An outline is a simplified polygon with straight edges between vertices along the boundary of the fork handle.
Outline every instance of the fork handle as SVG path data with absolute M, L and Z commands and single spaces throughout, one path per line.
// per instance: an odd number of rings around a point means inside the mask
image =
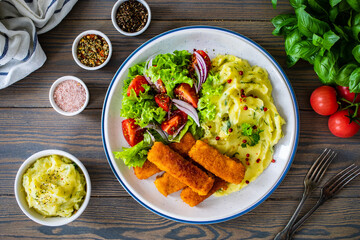
M 299 227 L 315 212 L 326 200 L 324 197 L 320 197 L 316 204 L 298 221 L 294 224 L 289 234 L 289 239 L 292 239 L 292 237 Z
M 299 204 L 296 209 L 285 228 L 275 236 L 274 240 L 285 240 L 290 239 L 290 231 L 291 231 L 295 221 L 301 210 L 303 206 L 305 201 L 308 197 L 309 195 L 309 191 L 306 191 L 306 189 Z

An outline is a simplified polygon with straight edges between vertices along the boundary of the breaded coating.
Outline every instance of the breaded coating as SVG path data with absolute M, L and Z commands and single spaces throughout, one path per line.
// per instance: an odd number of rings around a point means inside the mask
M 241 163 L 234 160 L 225 155 L 221 154 L 218 150 L 210 146 L 206 143 L 200 140 L 197 140 L 195 145 L 189 152 L 189 156 L 196 162 L 203 166 L 207 170 L 228 182 L 236 184 L 240 184 L 244 177 L 246 168 Z
M 188 153 L 193 146 L 195 145 L 196 141 L 192 134 L 189 132 L 187 132 L 182 138 L 179 143 L 170 143 L 170 148 L 174 150 L 184 157 L 188 155 Z
M 154 183 L 160 193 L 167 197 L 167 195 L 174 193 L 186 187 L 186 184 L 185 184 L 181 182 L 177 179 L 173 177 L 169 174 L 165 172 L 163 175 L 157 177 Z
M 133 168 L 135 174 L 138 179 L 146 179 L 157 173 L 161 172 L 161 171 L 156 165 L 151 162 L 147 160 L 146 160 L 142 167 L 135 167 Z
M 179 154 L 174 151 L 168 146 L 156 141 L 148 153 L 148 160 L 155 164 L 158 168 L 170 174 L 174 177 L 188 186 L 194 191 L 201 195 L 206 195 L 211 189 L 214 183 L 214 179 L 210 177 L 203 171 L 199 168 L 190 162 L 186 160 Z
M 219 178 L 216 178 L 214 184 L 212 188 L 207 195 L 203 196 L 200 196 L 200 195 L 193 191 L 188 187 L 187 187 L 182 191 L 180 195 L 182 200 L 190 206 L 193 207 L 197 205 L 209 197 L 218 190 L 222 188 L 226 189 L 227 187 L 227 182 Z

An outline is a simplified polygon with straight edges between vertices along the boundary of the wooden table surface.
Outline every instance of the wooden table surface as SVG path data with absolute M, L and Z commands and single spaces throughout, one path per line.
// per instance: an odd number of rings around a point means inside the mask
M 277 10 L 272 9 L 271 0 L 224 0 L 195 1 L 185 0 L 174 1 L 156 0 L 148 0 L 152 13 L 151 25 L 145 33 L 137 37 L 126 37 L 117 32 L 111 22 L 110 15 L 114 0 L 89 0 L 78 2 L 68 16 L 55 28 L 49 32 L 39 36 L 39 41 L 48 58 L 44 66 L 24 79 L 0 92 L 0 239 L 34 238 L 55 239 L 272 239 L 278 231 L 284 227 L 297 205 L 303 190 L 303 179 L 313 160 L 326 147 L 334 148 L 340 155 L 331 165 L 325 177 L 328 178 L 346 166 L 354 162 L 359 164 L 360 148 L 360 133 L 349 139 L 342 139 L 332 136 L 327 127 L 327 117 L 321 117 L 312 111 L 309 102 L 310 92 L 320 84 L 309 63 L 301 62 L 291 69 L 286 68 L 284 47 L 282 37 L 276 37 L 271 34 L 273 27 L 269 20 L 278 14 L 293 12 L 287 0 L 280 0 Z M 254 40 L 270 52 L 285 70 L 295 91 L 300 110 L 300 137 L 297 152 L 291 168 L 284 180 L 275 192 L 262 204 L 247 214 L 226 222 L 210 225 L 192 225 L 175 222 L 156 215 L 143 207 L 130 197 L 117 180 L 111 170 L 104 153 L 101 137 L 101 113 L 104 97 L 112 77 L 125 58 L 140 45 L 149 39 L 165 31 L 189 25 L 208 25 L 226 28 L 242 34 Z M 53 228 L 39 225 L 33 222 L 24 215 L 16 203 L 13 186 L 16 173 L 23 161 L 35 152 L 50 148 L 68 151 L 78 157 L 88 169 L 92 182 L 92 195 L 89 205 L 79 219 L 65 226 Z M 318 210 L 296 235 L 296 239 L 360 239 L 360 177 Z M 113 55 L 108 65 L 99 70 L 92 72 L 81 69 L 73 60 L 71 53 L 72 42 L 79 33 L 89 29 L 102 30 L 111 39 L 113 46 Z M 51 85 L 56 79 L 65 75 L 74 75 L 82 79 L 88 86 L 91 97 L 88 107 L 79 116 L 65 117 L 57 113 L 51 108 L 48 98 L 48 92 Z M 319 196 L 319 190 L 314 195 L 305 206 L 305 210 L 309 209 Z

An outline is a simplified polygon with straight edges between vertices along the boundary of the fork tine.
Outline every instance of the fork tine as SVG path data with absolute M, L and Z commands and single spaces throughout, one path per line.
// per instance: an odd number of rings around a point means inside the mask
M 309 170 L 305 178 L 308 179 L 310 179 L 313 174 L 315 170 L 319 164 L 323 159 L 329 152 L 327 148 L 325 148 L 323 152 L 321 154 L 315 161 Z
M 356 167 L 356 165 L 355 164 L 351 164 L 351 165 L 344 169 L 329 180 L 326 182 L 323 188 L 329 188 L 333 185 L 334 185 L 345 175 L 350 171 Z
M 360 174 L 360 168 L 356 167 L 353 172 L 351 169 L 352 172 L 348 173 L 346 176 L 341 182 L 337 183 L 337 185 L 333 186 L 332 193 L 334 195 L 339 191 L 351 181 Z
M 324 176 L 325 172 L 334 158 L 337 156 L 337 153 L 333 151 L 332 151 L 330 155 L 321 166 L 319 166 L 320 169 L 318 170 L 314 180 L 315 182 L 319 182 L 322 178 Z

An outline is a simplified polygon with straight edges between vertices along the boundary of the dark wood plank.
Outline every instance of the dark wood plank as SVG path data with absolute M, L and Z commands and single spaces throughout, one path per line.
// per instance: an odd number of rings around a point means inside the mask
M 168 239 L 272 239 L 277 232 L 281 230 L 288 220 L 291 212 L 296 208 L 297 201 L 286 201 L 268 200 L 249 213 L 232 220 L 223 223 L 208 225 L 193 225 L 174 222 L 159 216 L 142 207 L 131 198 L 92 198 L 86 210 L 80 218 L 65 226 L 55 227 L 48 227 L 39 225 L 33 222 L 25 216 L 17 205 L 14 197 L 3 197 L 0 207 L 0 238 L 5 239 L 31 238 L 42 239 Z M 358 199 L 333 199 L 326 203 L 316 212 L 296 235 L 296 239 L 356 239 L 360 233 L 360 217 L 355 207 L 358 203 Z M 309 208 L 312 202 L 305 206 Z
M 103 100 L 108 86 L 115 72 L 128 55 L 140 45 L 149 39 L 163 32 L 174 28 L 198 24 L 198 22 L 192 21 L 180 21 L 172 22 L 154 21 L 149 30 L 145 34 L 138 37 L 131 38 L 122 36 L 114 29 L 109 20 L 98 20 L 94 22 L 89 20 L 79 21 L 65 20 L 55 29 L 44 35 L 40 36 L 40 42 L 48 58 L 44 66 L 24 79 L 9 87 L 0 91 L 0 107 L 50 107 L 48 96 L 48 92 L 53 82 L 58 78 L 65 75 L 74 75 L 82 79 L 87 84 L 90 91 L 91 98 L 88 108 L 102 108 Z M 228 28 L 251 38 L 268 50 L 279 62 L 286 72 L 295 90 L 299 104 L 300 109 L 310 109 L 309 100 L 309 95 L 314 88 L 320 85 L 320 84 L 311 66 L 304 62 L 300 62 L 293 68 L 287 69 L 285 63 L 285 55 L 282 37 L 276 37 L 271 34 L 273 28 L 270 22 L 243 22 L 221 21 L 207 21 L 202 24 Z M 112 42 L 114 50 L 112 58 L 108 65 L 101 69 L 96 71 L 87 71 L 77 66 L 72 57 L 71 50 L 72 42 L 79 33 L 90 28 L 100 29 L 109 36 Z M 62 32 L 69 33 L 64 35 Z
M 276 11 L 272 8 L 271 0 L 227 0 L 220 3 L 216 0 L 199 0 L 195 1 L 187 0 L 174 1 L 160 0 L 149 0 L 147 2 L 151 8 L 152 16 L 152 20 L 207 20 L 262 20 L 269 20 L 278 14 L 292 12 L 293 10 L 288 1 L 284 0 L 279 1 Z M 102 19 L 111 19 L 111 11 L 115 1 L 113 0 L 103 0 L 99 1 L 95 0 L 90 0 L 86 1 L 79 1 L 74 7 L 72 11 L 67 18 L 70 19 L 91 19 L 95 20 Z
M 103 150 L 101 136 L 101 109 L 88 109 L 78 116 L 70 117 L 65 117 L 48 108 L 37 108 L 31 109 L 21 108 L 0 109 L 0 151 L 1 155 L 0 170 L 0 195 L 13 194 L 13 183 L 17 171 L 23 161 L 35 152 L 46 149 L 59 149 L 67 151 L 75 155 L 85 164 L 92 178 L 94 196 L 128 196 L 122 188 L 111 171 Z M 326 118 L 319 116 L 311 111 L 301 111 L 301 133 L 298 151 L 290 172 L 278 189 L 271 197 L 281 199 L 297 199 L 301 196 L 303 178 L 312 162 L 324 147 L 331 147 L 339 152 L 339 157 L 330 167 L 328 177 L 354 162 L 360 164 L 360 160 L 356 156 L 360 155 L 359 143 L 360 139 L 360 133 L 349 139 L 339 139 L 331 135 L 327 128 Z M 360 197 L 360 178 L 355 180 L 350 189 L 342 192 L 341 197 Z

